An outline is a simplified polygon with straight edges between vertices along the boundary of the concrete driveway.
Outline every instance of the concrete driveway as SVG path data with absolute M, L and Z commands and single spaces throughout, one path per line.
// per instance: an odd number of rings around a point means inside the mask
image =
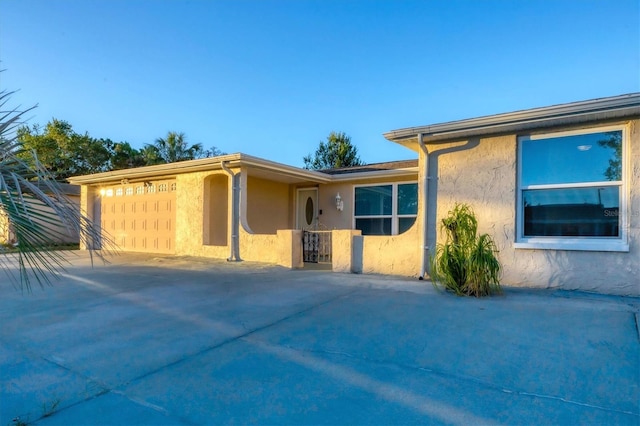
M 86 254 L 81 253 L 54 286 L 23 295 L 3 279 L 0 292 L 0 426 L 24 423 L 41 425 L 324 424 L 640 424 L 640 349 L 638 329 L 639 299 L 554 291 L 507 290 L 503 296 L 486 299 L 461 298 L 435 291 L 428 282 L 378 276 L 334 274 L 320 271 L 292 271 L 256 264 L 230 264 L 204 259 L 122 255 L 91 268 Z

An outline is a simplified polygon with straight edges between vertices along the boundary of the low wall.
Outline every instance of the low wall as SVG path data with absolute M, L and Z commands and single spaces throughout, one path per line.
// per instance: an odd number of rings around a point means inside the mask
M 247 261 L 255 261 L 276 264 L 288 268 L 303 268 L 302 253 L 302 231 L 298 230 L 278 230 L 276 234 L 254 234 L 247 231 L 241 225 L 239 238 L 240 252 L 240 259 Z

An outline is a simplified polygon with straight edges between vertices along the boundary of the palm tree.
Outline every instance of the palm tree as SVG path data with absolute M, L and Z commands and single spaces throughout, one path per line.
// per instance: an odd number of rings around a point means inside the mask
M 6 217 L 17 242 L 14 247 L 0 246 L 0 266 L 14 283 L 18 283 L 21 289 L 31 290 L 31 285 L 34 279 L 40 286 L 51 283 L 50 278 L 59 274 L 68 261 L 59 251 L 53 250 L 63 232 L 57 230 L 61 225 L 70 232 L 78 233 L 88 246 L 101 238 L 100 230 L 94 226 L 90 220 L 80 213 L 78 207 L 62 193 L 59 185 L 34 157 L 29 163 L 24 160 L 25 154 L 36 155 L 26 151 L 15 135 L 17 128 L 23 124 L 21 117 L 36 106 L 21 111 L 7 106 L 13 92 L 0 90 L 0 213 Z M 102 238 L 101 243 L 106 248 L 113 244 Z
M 171 163 L 180 161 L 191 160 L 202 157 L 204 151 L 202 145 L 198 143 L 188 146 L 184 133 L 168 132 L 166 138 L 158 138 L 153 145 L 147 145 L 143 151 L 148 160 L 148 164 L 154 164 Z

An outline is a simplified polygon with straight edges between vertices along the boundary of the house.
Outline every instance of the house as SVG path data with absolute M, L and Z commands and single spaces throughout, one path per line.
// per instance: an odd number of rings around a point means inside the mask
M 38 222 L 43 226 L 50 231 L 49 237 L 55 242 L 61 244 L 79 244 L 79 236 L 77 231 L 66 226 L 62 223 L 55 224 L 38 218 L 33 218 L 34 221 Z M 57 183 L 59 194 L 54 194 L 50 191 L 48 186 L 37 182 L 32 182 L 50 197 L 55 199 L 60 194 L 65 197 L 65 202 L 71 203 L 72 206 L 80 206 L 80 187 L 64 183 Z M 9 245 L 17 243 L 8 215 L 0 207 L 0 245 Z M 39 206 L 45 211 L 54 214 L 53 210 L 47 206 Z
M 441 234 L 438 223 L 457 202 L 470 204 L 478 217 L 479 231 L 488 233 L 496 240 L 503 269 L 502 283 L 513 286 L 556 287 L 616 294 L 640 295 L 640 94 L 630 94 L 439 124 L 395 130 L 383 136 L 416 152 L 419 159 L 324 171 L 306 170 L 239 153 L 211 158 L 75 177 L 69 181 L 81 186 L 81 209 L 112 238 L 121 250 L 268 262 L 291 268 L 302 268 L 306 261 L 326 263 L 335 271 L 428 277 L 430 256 Z M 89 241 L 87 246 L 100 249 L 102 241 Z
M 513 286 L 556 287 L 625 295 L 640 295 L 640 93 L 630 94 L 445 123 L 395 130 L 383 135 L 389 140 L 403 145 L 419 153 L 420 205 L 426 207 L 424 216 L 419 216 L 421 240 L 425 242 L 420 271 L 427 271 L 426 259 L 433 252 L 435 243 L 442 236 L 439 231 L 439 222 L 457 202 L 468 203 L 476 212 L 480 232 L 489 233 L 496 241 L 502 266 L 502 282 Z
M 418 160 L 389 162 L 322 172 L 302 169 L 239 153 L 210 158 L 74 177 L 69 181 L 81 186 L 81 208 L 115 243 L 120 250 L 266 262 L 293 268 L 302 268 L 305 260 L 324 263 L 335 271 L 416 275 L 420 256 L 417 221 L 418 209 Z M 88 246 L 99 249 L 103 242 L 93 241 Z

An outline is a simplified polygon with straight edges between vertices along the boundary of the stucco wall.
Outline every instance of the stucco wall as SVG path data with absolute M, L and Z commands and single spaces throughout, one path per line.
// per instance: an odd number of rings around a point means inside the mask
M 258 234 L 274 234 L 280 229 L 289 229 L 293 228 L 292 221 L 292 212 L 290 194 L 290 188 L 288 184 L 270 181 L 248 175 L 246 180 L 247 184 L 246 208 L 247 222 L 248 226 L 253 233 Z
M 205 184 L 205 181 L 211 182 L 210 178 L 217 182 L 224 177 L 229 177 L 223 171 L 201 172 L 178 175 L 176 179 L 177 186 L 176 195 L 176 254 L 218 258 L 224 259 L 229 257 L 230 251 L 228 243 L 224 244 L 219 240 L 216 241 L 217 245 L 204 244 L 205 220 L 205 214 L 209 215 L 210 205 L 205 206 L 205 199 L 209 201 L 209 196 L 205 197 L 205 185 L 210 190 L 209 186 Z M 227 190 L 230 191 L 231 185 L 227 185 Z M 231 210 L 228 203 L 227 210 Z
M 362 273 L 370 273 L 409 276 L 417 276 L 419 272 L 421 259 L 419 246 L 418 229 L 416 222 L 409 230 L 402 234 L 394 236 L 362 236 L 363 251 L 362 256 Z
M 638 120 L 629 124 L 630 139 L 628 147 L 629 177 L 627 188 L 630 194 L 628 239 L 630 252 L 602 252 L 584 251 L 515 249 L 514 245 L 516 234 L 516 195 L 517 135 L 512 135 L 481 139 L 474 139 L 453 144 L 429 146 L 430 160 L 430 175 L 434 178 L 437 171 L 437 180 L 432 180 L 430 191 L 436 191 L 435 200 L 432 193 L 429 200 L 437 202 L 436 221 L 430 224 L 437 232 L 438 238 L 444 237 L 439 230 L 440 221 L 457 202 L 469 204 L 475 210 L 478 220 L 480 233 L 489 233 L 495 240 L 500 251 L 499 258 L 503 266 L 502 281 L 504 285 L 548 288 L 557 287 L 614 294 L 640 294 L 640 138 Z
M 12 242 L 11 239 L 9 223 L 7 215 L 0 209 L 0 244 L 8 244 Z
M 247 261 L 252 261 L 270 263 L 289 268 L 300 268 L 303 266 L 302 257 L 301 231 L 297 230 L 278 230 L 276 234 L 257 234 L 249 232 L 241 225 L 239 234 L 240 242 L 240 259 Z
M 355 252 L 347 259 L 341 259 L 337 257 L 338 252 L 344 256 L 344 250 L 337 250 L 338 241 L 334 241 L 333 269 L 337 271 L 345 271 L 349 269 L 355 272 L 410 276 L 418 276 L 420 271 L 421 257 L 419 232 L 420 228 L 418 217 L 413 226 L 403 234 L 392 236 L 362 236 L 358 235 L 350 236 L 344 234 L 344 238 L 352 238 L 351 247 Z M 354 201 L 354 187 L 358 185 L 383 184 L 401 182 L 417 182 L 417 174 L 415 178 L 391 178 L 371 179 L 326 185 L 321 185 L 319 189 L 319 207 L 324 211 L 320 217 L 320 229 L 353 229 Z M 344 211 L 338 211 L 335 206 L 335 197 L 339 192 L 344 204 Z M 419 206 L 421 205 L 419 188 Z

